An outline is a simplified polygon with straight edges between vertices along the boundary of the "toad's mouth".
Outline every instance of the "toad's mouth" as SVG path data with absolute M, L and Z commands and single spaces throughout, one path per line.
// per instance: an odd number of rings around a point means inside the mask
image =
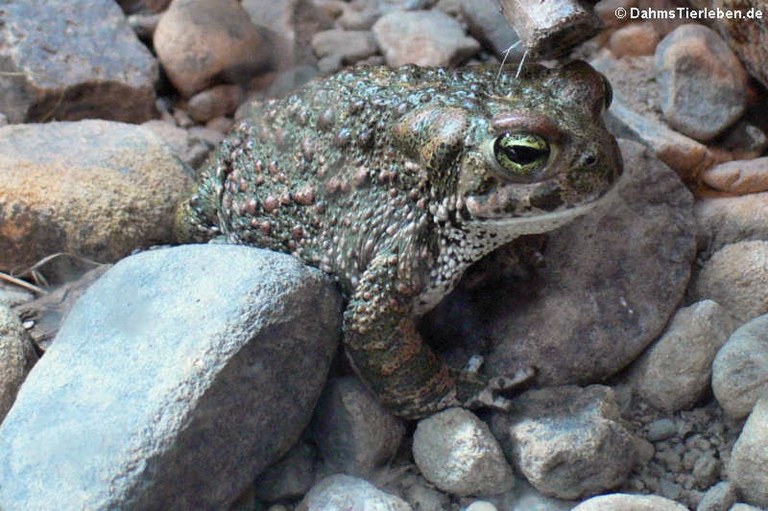
M 482 206 L 478 197 L 468 197 L 466 201 L 466 208 L 472 217 L 471 224 L 483 226 L 492 230 L 514 230 L 517 235 L 538 234 L 550 231 L 592 211 L 605 202 L 610 193 L 595 193 L 582 199 L 578 204 L 570 205 L 562 205 L 553 211 L 548 211 L 528 204 L 526 208 L 521 207 L 515 211 L 502 214 L 482 214 L 490 212 Z

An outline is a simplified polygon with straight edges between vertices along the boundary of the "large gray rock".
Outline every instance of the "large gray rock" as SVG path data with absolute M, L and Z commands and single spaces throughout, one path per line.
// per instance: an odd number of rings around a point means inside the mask
M 12 125 L 0 128 L 0 258 L 0 270 L 30 266 L 42 258 L 58 252 L 66 252 L 90 258 L 100 262 L 112 262 L 139 247 L 171 242 L 176 205 L 193 184 L 186 168 L 163 141 L 151 132 L 138 126 L 108 121 L 86 120 L 77 122 Z
M 224 508 L 256 474 L 287 452 L 307 424 L 337 345 L 340 317 L 340 298 L 328 280 L 318 271 L 308 269 L 291 257 L 248 247 L 225 245 L 198 245 L 155 250 L 129 257 L 113 267 L 86 292 L 70 313 L 51 348 L 31 372 L 0 432 L 0 506 L 5 511 L 62 509 L 175 510 Z
M 25 0 L 3 2 L 0 30 L 0 110 L 12 123 L 99 118 L 129 122 L 143 122 L 154 116 L 155 83 L 158 78 L 158 65 L 147 48 L 140 43 L 114 0 Z
M 540 384 L 587 383 L 603 379 L 619 371 L 636 358 L 661 332 L 679 303 L 686 287 L 695 250 L 691 195 L 672 171 L 636 142 L 620 141 L 625 164 L 625 175 L 607 201 L 596 211 L 551 234 L 544 254 L 546 265 L 532 282 L 500 285 L 503 267 L 493 267 L 495 287 L 475 294 L 475 308 L 494 346 L 486 361 L 492 374 L 504 374 L 529 366 L 537 367 Z

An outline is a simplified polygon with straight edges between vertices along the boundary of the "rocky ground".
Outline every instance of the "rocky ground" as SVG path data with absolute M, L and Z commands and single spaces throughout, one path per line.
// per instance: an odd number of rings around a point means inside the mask
M 617 20 L 617 7 L 673 7 L 673 3 L 605 0 L 595 8 L 607 26 L 599 36 L 573 51 L 609 77 L 615 96 L 606 118 L 623 151 L 625 177 L 602 209 L 550 235 L 525 238 L 497 251 L 471 269 L 455 292 L 421 322 L 425 337 L 442 341 L 449 362 L 481 351 L 492 374 L 530 366 L 539 368 L 537 385 L 516 398 L 511 413 L 447 410 L 416 423 L 405 423 L 382 408 L 338 356 L 339 297 L 325 277 L 284 256 L 219 245 L 147 248 L 171 243 L 175 204 L 190 188 L 194 172 L 252 101 L 286 94 L 312 78 L 355 64 L 467 65 L 501 61 L 516 37 L 492 0 L 121 0 L 23 1 L 2 5 L 0 30 L 0 293 L 0 419 L 0 506 L 7 509 L 148 509 L 506 511 L 539 510 L 768 510 L 768 108 L 765 25 L 709 27 L 680 20 Z M 768 14 L 765 1 L 747 2 Z M 160 319 L 145 322 L 148 309 Z

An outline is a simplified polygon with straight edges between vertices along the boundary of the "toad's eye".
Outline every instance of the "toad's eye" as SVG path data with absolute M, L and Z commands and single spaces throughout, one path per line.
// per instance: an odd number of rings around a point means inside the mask
M 505 173 L 511 178 L 527 178 L 532 177 L 548 162 L 551 150 L 549 143 L 542 137 L 532 133 L 507 132 L 498 136 L 493 143 L 493 150 L 496 161 Z

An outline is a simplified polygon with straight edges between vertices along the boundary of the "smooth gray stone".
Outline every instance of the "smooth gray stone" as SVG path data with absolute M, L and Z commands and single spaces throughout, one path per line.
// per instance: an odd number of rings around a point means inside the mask
M 145 252 L 120 261 L 95 283 L 75 305 L 49 351 L 31 372 L 0 431 L 0 506 L 4 511 L 67 510 L 161 510 L 224 509 L 257 473 L 286 453 L 308 423 L 337 345 L 340 321 L 340 297 L 326 277 L 288 256 L 237 245 L 191 245 Z

